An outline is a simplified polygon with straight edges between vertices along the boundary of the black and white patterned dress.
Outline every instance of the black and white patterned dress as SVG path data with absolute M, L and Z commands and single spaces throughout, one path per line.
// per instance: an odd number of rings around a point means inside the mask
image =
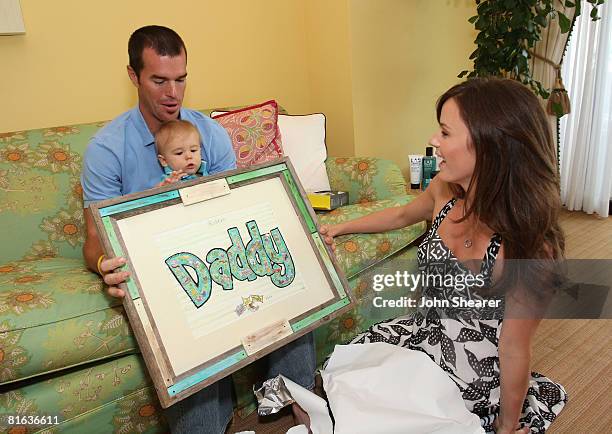
M 486 432 L 492 431 L 494 418 L 499 413 L 500 391 L 500 380 L 498 346 L 504 310 L 503 298 L 483 297 L 474 285 L 483 281 L 488 285 L 501 244 L 501 236 L 494 233 L 481 264 L 480 278 L 455 257 L 438 235 L 438 228 L 457 200 L 452 198 L 441 210 L 434 220 L 431 228 L 418 250 L 419 269 L 423 275 L 428 275 L 427 285 L 423 285 L 422 297 L 431 300 L 447 300 L 448 306 L 419 307 L 414 314 L 379 323 L 353 339 L 350 343 L 364 343 L 383 342 L 423 352 L 442 368 L 459 387 L 468 410 L 479 416 Z M 520 421 L 522 426 L 531 426 L 531 433 L 544 433 L 567 402 L 565 388 L 532 371 L 529 386 Z M 450 302 L 458 298 L 476 303 L 483 300 L 497 300 L 498 307 L 482 308 L 456 307 Z M 449 284 L 448 280 L 431 276 L 462 276 L 466 282 L 469 274 L 475 284 L 471 287 L 460 288 L 465 285 Z

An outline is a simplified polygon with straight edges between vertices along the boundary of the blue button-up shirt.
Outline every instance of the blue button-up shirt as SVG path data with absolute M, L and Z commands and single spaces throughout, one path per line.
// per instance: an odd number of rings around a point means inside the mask
M 145 122 L 140 111 L 137 107 L 120 115 L 99 131 L 91 140 L 85 153 L 81 178 L 85 208 L 94 202 L 148 189 L 158 184 L 164 172 L 158 160 L 153 136 Z M 180 108 L 180 119 L 189 121 L 197 127 L 202 138 L 201 149 L 202 159 L 206 161 L 209 175 L 236 168 L 236 161 L 229 136 L 218 123 L 197 111 Z

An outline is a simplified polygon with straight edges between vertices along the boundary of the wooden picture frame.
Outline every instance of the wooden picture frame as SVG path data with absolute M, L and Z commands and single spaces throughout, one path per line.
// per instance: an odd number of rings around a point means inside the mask
M 177 183 L 92 204 L 91 210 L 107 257 L 125 256 L 131 276 L 122 286 L 126 294 L 123 303 L 162 405 L 166 408 L 307 333 L 350 309 L 351 299 L 347 282 L 339 267 L 331 250 L 321 239 L 316 226 L 316 218 L 289 160 L 285 157 L 272 163 Z

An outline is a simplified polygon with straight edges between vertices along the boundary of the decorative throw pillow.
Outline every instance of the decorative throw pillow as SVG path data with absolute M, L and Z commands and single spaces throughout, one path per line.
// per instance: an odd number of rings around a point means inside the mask
M 231 139 L 237 162 L 237 168 L 246 168 L 256 164 L 261 164 L 282 157 L 283 151 L 280 134 L 277 123 L 278 115 L 278 107 L 276 101 L 272 100 L 260 104 L 228 112 L 211 112 L 211 117 L 224 127 Z
M 327 157 L 327 151 L 325 141 L 325 116 L 321 113 L 305 115 L 278 115 L 278 122 L 279 129 L 283 137 L 283 148 L 285 155 L 289 157 L 305 190 L 311 192 L 331 190 L 325 164 Z

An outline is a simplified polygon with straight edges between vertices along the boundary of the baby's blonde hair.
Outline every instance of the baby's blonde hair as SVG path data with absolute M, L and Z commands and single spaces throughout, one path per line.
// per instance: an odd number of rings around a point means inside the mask
M 181 135 L 186 135 L 190 133 L 195 133 L 200 141 L 201 141 L 200 135 L 198 129 L 191 122 L 177 119 L 168 121 L 162 124 L 155 135 L 155 141 L 158 153 L 162 153 L 164 147 L 172 136 Z

